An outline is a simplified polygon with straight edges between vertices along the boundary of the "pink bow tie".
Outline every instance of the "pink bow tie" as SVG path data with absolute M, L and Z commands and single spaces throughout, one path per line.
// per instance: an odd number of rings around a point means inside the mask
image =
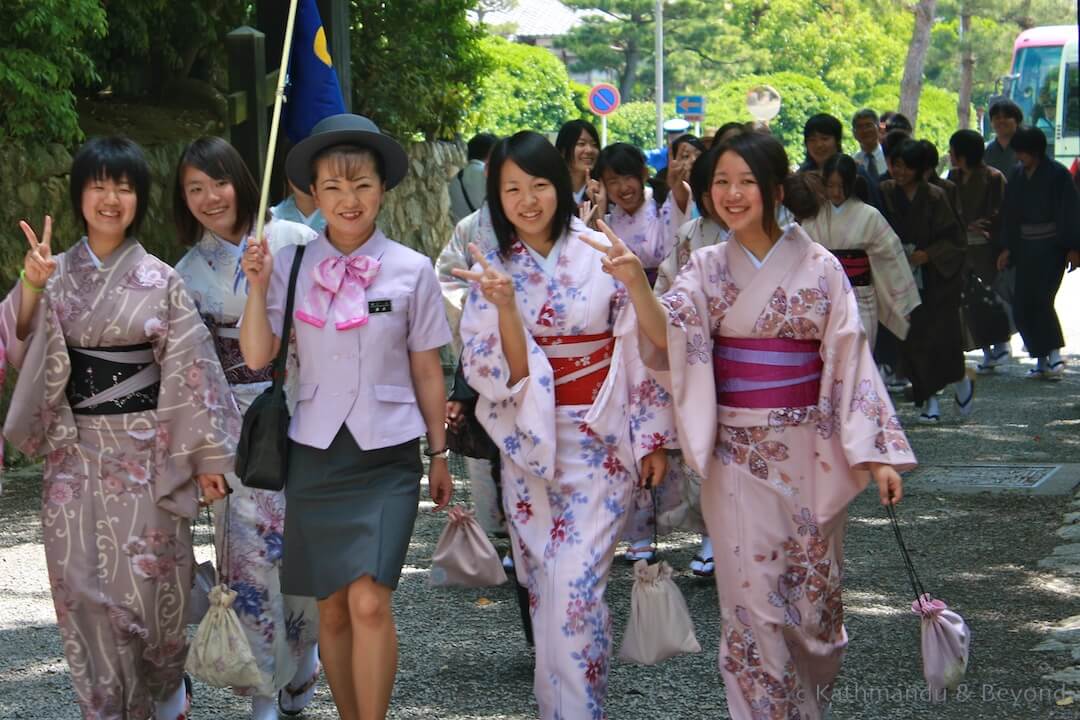
M 302 307 L 295 312 L 298 319 L 320 328 L 326 324 L 328 314 L 332 310 L 336 329 L 341 331 L 364 325 L 368 320 L 368 309 L 365 290 L 373 282 L 380 267 L 379 260 L 365 255 L 360 255 L 348 259 L 343 256 L 323 259 L 313 270 L 314 282 L 309 289 Z

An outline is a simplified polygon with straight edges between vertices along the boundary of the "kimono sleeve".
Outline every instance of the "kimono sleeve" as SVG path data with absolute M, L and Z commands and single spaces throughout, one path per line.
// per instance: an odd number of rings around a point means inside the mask
M 510 372 L 503 350 L 497 309 L 485 300 L 475 283 L 470 289 L 461 321 L 462 367 L 466 381 L 478 394 L 476 417 L 505 456 L 516 465 L 548 480 L 553 479 L 557 437 L 555 421 L 554 375 L 549 362 L 526 328 L 528 374 L 512 386 L 508 384 Z M 487 257 L 493 265 L 499 263 L 495 252 Z
M 899 238 L 879 212 L 867 206 L 870 215 L 868 224 L 867 251 L 871 267 L 872 280 L 878 307 L 878 320 L 900 339 L 906 338 L 909 328 L 907 317 L 921 302 L 919 292 L 909 263 Z
M 675 245 L 677 232 L 687 218 L 686 213 L 680 209 L 674 199 L 674 193 L 669 193 L 664 203 L 658 210 L 647 231 L 647 235 L 642 252 L 642 260 L 646 267 L 657 267 L 668 257 Z
M 931 236 L 925 248 L 929 258 L 929 263 L 943 278 L 952 278 L 962 269 L 965 259 L 966 235 L 961 226 L 956 213 L 951 205 L 945 192 L 940 190 L 928 198 L 929 205 L 927 209 L 930 215 L 930 230 Z
M 892 465 L 901 471 L 915 467 L 915 458 L 877 368 L 865 332 L 862 327 L 855 295 L 840 264 L 830 259 L 825 263 L 825 276 L 830 298 L 830 310 L 821 342 L 824 365 L 821 382 L 819 434 L 825 439 L 838 435 L 845 457 L 853 470 L 868 469 L 865 463 L 880 463 Z
M 177 273 L 169 274 L 160 332 L 153 336 L 155 353 L 161 368 L 161 380 L 158 400 L 158 423 L 156 445 L 159 449 L 158 461 L 162 466 L 155 480 L 154 492 L 157 505 L 182 517 L 194 517 L 197 511 L 195 484 L 191 480 L 197 474 L 224 474 L 233 471 L 241 417 L 219 361 L 210 335 L 199 315 L 196 305 Z
M 296 245 L 290 245 L 283 248 L 273 256 L 273 270 L 267 294 L 267 315 L 273 334 L 280 338 L 282 333 L 285 305 L 289 278 L 294 257 L 296 253 Z M 296 287 L 299 291 L 299 281 Z
M 1058 238 L 1067 250 L 1080 250 L 1080 195 L 1071 176 L 1063 166 L 1056 166 L 1059 202 L 1057 203 L 1058 213 L 1055 219 L 1058 230 Z
M 442 301 L 439 284 L 433 269 L 426 261 L 418 270 L 417 284 L 409 303 L 408 332 L 407 346 L 410 351 L 417 352 L 439 348 L 451 342 L 451 335 Z
M 678 438 L 686 459 L 692 468 L 703 477 L 708 476 L 708 465 L 714 449 L 716 429 L 715 379 L 713 374 L 711 325 L 706 284 L 710 274 L 707 269 L 710 259 L 725 251 L 722 244 L 695 252 L 676 277 L 674 285 L 659 299 L 667 315 L 667 351 L 661 351 L 639 332 L 638 336 L 641 358 L 653 378 L 671 395 Z

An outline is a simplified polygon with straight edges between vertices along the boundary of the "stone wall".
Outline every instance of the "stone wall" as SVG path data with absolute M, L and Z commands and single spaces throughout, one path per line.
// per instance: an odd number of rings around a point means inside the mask
M 10 288 L 21 267 L 27 244 L 17 222 L 26 218 L 40 233 L 45 213 L 52 214 L 54 222 L 54 252 L 69 248 L 83 233 L 77 226 L 69 197 L 69 172 L 72 156 L 69 150 L 60 145 L 27 146 L 0 143 L 0 290 Z M 464 144 L 447 142 L 414 144 L 408 148 L 411 162 L 410 173 L 403 182 L 386 196 L 378 223 L 387 235 L 434 258 L 453 232 L 447 188 L 448 179 L 465 163 Z M 149 251 L 171 263 L 179 259 L 185 250 L 175 240 L 171 196 L 175 164 L 184 147 L 192 138 L 182 138 L 170 143 L 144 146 L 152 172 L 151 200 L 140 238 Z

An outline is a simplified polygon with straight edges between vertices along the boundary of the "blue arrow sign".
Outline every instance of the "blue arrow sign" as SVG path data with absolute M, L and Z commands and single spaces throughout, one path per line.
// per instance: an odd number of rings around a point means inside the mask
M 677 114 L 684 116 L 704 116 L 705 101 L 704 96 L 677 96 L 675 99 L 675 107 Z

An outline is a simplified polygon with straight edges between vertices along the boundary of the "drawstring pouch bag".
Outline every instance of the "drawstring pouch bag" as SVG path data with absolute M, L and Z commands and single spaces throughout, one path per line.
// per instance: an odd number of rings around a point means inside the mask
M 618 656 L 620 661 L 644 665 L 653 665 L 677 655 L 702 652 L 696 637 L 686 601 L 672 579 L 673 570 L 665 560 L 650 564 L 644 558 L 634 564 L 635 578 L 631 594 L 631 611 Z M 653 548 L 657 547 L 656 517 L 657 513 L 657 493 L 653 492 L 654 526 Z
M 926 592 L 915 571 L 914 566 L 901 534 L 893 506 L 886 506 L 892 527 L 901 551 L 916 600 L 911 604 L 912 612 L 921 617 L 921 645 L 923 672 L 933 701 L 938 702 L 945 700 L 949 690 L 955 690 L 965 675 L 968 663 L 971 635 L 968 625 L 960 615 L 949 608 L 942 600 L 934 598 Z
M 436 587 L 486 587 L 506 583 L 507 577 L 496 549 L 476 520 L 473 512 L 457 505 L 448 510 L 448 522 L 439 539 L 432 560 L 429 584 Z
M 250 645 L 236 613 L 232 606 L 237 594 L 227 586 L 227 570 L 219 556 L 217 565 L 223 569 L 223 579 L 209 591 L 209 608 L 199 624 L 191 644 L 184 669 L 196 678 L 214 687 L 259 687 L 263 685 L 263 676 L 255 661 Z M 224 542 L 223 555 L 228 558 L 229 517 L 228 502 L 226 498 Z

